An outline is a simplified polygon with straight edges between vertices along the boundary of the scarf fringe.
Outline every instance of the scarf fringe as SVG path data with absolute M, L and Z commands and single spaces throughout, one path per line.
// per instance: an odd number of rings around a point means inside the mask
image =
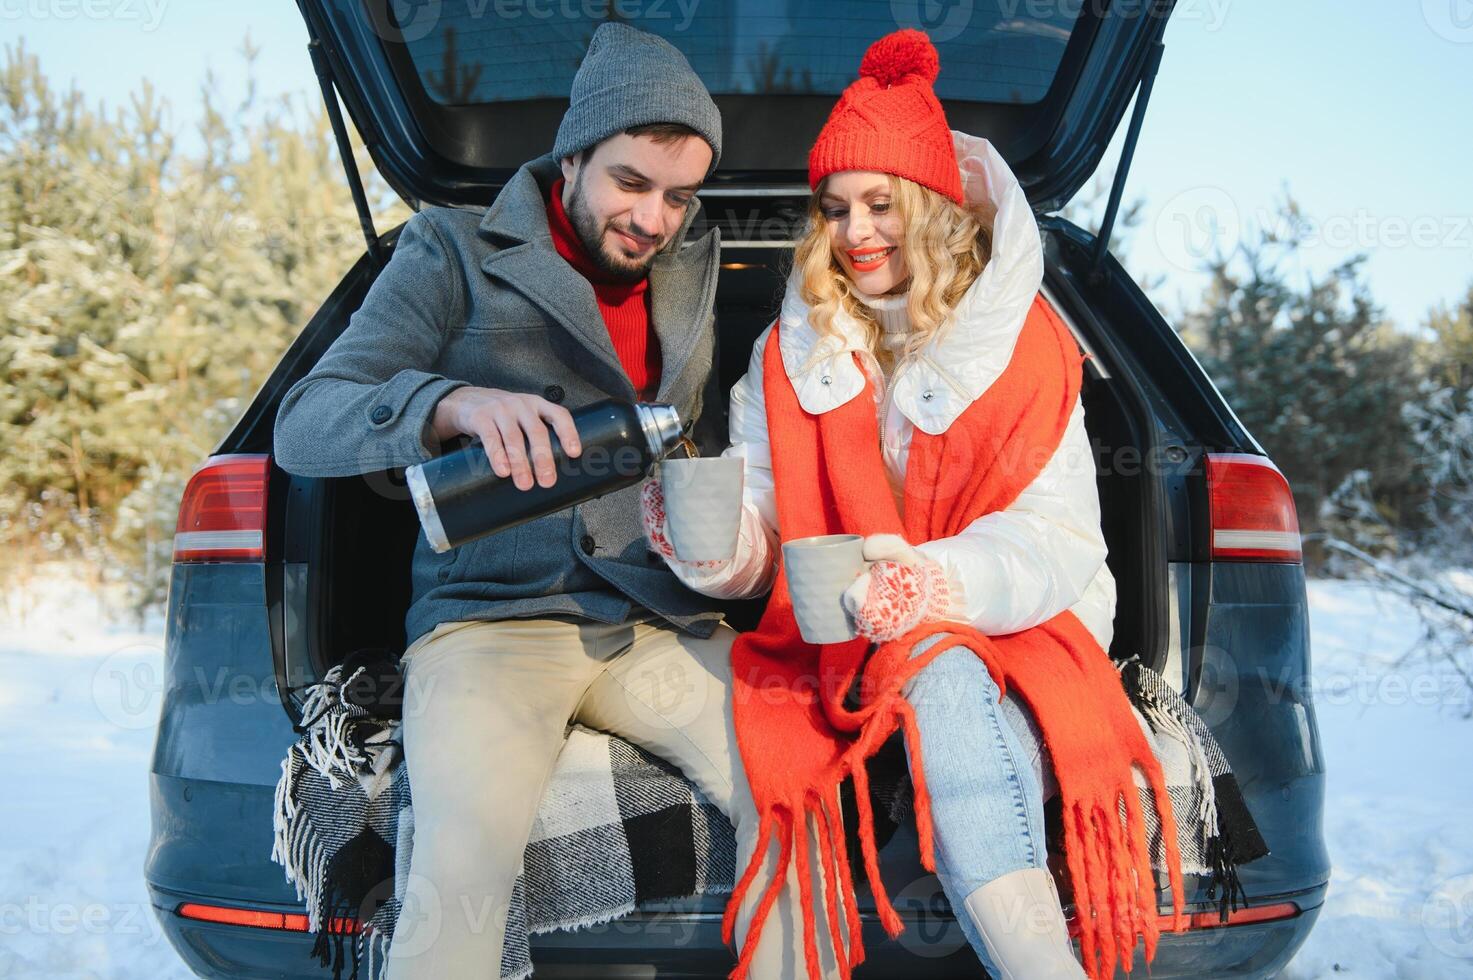
M 755 911 L 736 966 L 729 975 L 730 980 L 745 980 L 766 920 L 793 862 L 798 867 L 799 897 L 803 918 L 805 962 L 810 979 L 821 978 L 811 873 L 814 862 L 823 870 L 823 900 L 829 941 L 836 955 L 841 980 L 849 980 L 865 956 L 852 871 L 837 814 L 816 789 L 808 788 L 797 805 L 774 803 L 762 818 L 756 847 L 747 869 L 734 889 L 723 918 L 723 940 L 731 945 L 738 908 L 760 872 L 773 836 L 780 833 L 782 845 L 778 863 Z M 840 761 L 831 784 L 836 791 L 845 778 L 852 780 L 858 815 L 858 833 L 866 877 L 883 927 L 892 939 L 904 931 L 903 921 L 894 907 L 881 877 L 866 762 L 897 729 L 902 729 L 914 759 L 915 815 L 921 841 L 921 860 L 927 871 L 935 872 L 931 811 L 920 760 L 920 735 L 912 707 L 898 694 L 867 717 L 857 739 Z M 808 839 L 808 820 L 812 818 L 818 830 L 818 855 L 811 855 Z M 840 898 L 844 901 L 841 926 Z
M 1153 962 L 1161 931 L 1145 816 L 1132 777 L 1082 793 L 1072 786 L 1065 792 L 1064 851 L 1073 886 L 1084 970 L 1094 980 L 1109 980 L 1118 965 L 1130 973 L 1137 943 L 1142 943 L 1145 963 Z M 836 818 L 817 790 L 810 787 L 795 801 L 773 803 L 762 816 L 756 849 L 744 874 L 734 889 L 723 918 L 723 941 L 732 944 L 737 911 L 765 862 L 772 838 L 777 834 L 782 844 L 778 862 L 758 904 L 730 980 L 746 980 L 766 920 L 783 886 L 791 863 L 797 862 L 806 965 L 811 980 L 821 978 L 816 940 L 807 821 L 812 816 L 819 826 L 818 866 L 826 870 L 825 917 L 843 980 L 865 959 L 852 875 Z M 895 689 L 867 707 L 857 737 L 823 785 L 836 789 L 846 778 L 853 781 L 858 820 L 857 832 L 866 876 L 881 923 L 892 939 L 905 927 L 881 880 L 866 762 L 897 729 L 902 731 L 910 756 L 920 860 L 925 870 L 935 873 L 933 822 L 918 725 L 912 705 Z M 1132 763 L 1144 773 L 1152 794 L 1165 854 L 1172 904 L 1168 929 L 1176 933 L 1187 929 L 1176 822 L 1162 769 L 1142 735 Z M 1216 837 L 1225 880 L 1233 882 L 1222 901 L 1240 893 L 1225 843 Z M 838 901 L 844 895 L 849 944 L 842 942 Z M 940 645 L 911 659 L 916 671 L 941 651 Z M 978 654 L 996 675 L 1001 673 L 989 657 Z M 1216 829 L 1215 810 L 1208 810 L 1212 829 Z

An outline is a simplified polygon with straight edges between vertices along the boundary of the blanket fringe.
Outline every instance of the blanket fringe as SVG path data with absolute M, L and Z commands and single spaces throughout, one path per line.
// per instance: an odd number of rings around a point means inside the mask
M 357 980 L 364 952 L 374 955 L 381 940 L 368 941 L 362 928 L 354 941 L 348 941 L 349 923 L 355 921 L 360 911 L 332 886 L 326 836 L 318 832 L 296 799 L 301 776 L 309 767 L 326 778 L 334 789 L 355 778 L 354 772 L 371 764 L 368 755 L 353 738 L 353 727 L 363 714 L 331 711 L 343 704 L 342 691 L 364 671 L 360 668 L 343 681 L 341 665 L 331 668 L 322 683 L 311 686 L 303 703 L 302 739 L 290 747 L 281 764 L 281 775 L 274 790 L 272 861 L 281 866 L 298 899 L 306 905 L 309 932 L 315 935 L 310 953 L 322 966 L 331 968 L 334 980 L 341 980 L 346 969 L 351 980 Z M 370 964 L 368 974 L 373 979 L 375 970 Z
M 1206 895 L 1218 902 L 1219 921 L 1226 922 L 1232 912 L 1247 904 L 1247 897 L 1239 879 L 1235 849 L 1230 835 L 1223 827 L 1220 817 L 1215 780 L 1201 740 L 1184 722 L 1149 690 L 1137 684 L 1137 704 L 1152 729 L 1164 732 L 1186 747 L 1192 780 L 1199 807 L 1192 815 L 1193 826 L 1198 828 L 1197 844 L 1211 871 L 1211 879 Z
M 1226 924 L 1232 912 L 1247 905 L 1247 897 L 1240 881 L 1234 856 L 1236 852 L 1230 835 L 1224 833 L 1210 838 L 1204 852 L 1212 871 L 1212 879 L 1206 893 L 1208 898 L 1217 900 L 1219 921 Z

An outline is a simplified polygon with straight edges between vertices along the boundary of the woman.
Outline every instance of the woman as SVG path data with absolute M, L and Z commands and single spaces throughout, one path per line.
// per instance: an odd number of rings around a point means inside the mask
M 1038 296 L 1043 264 L 1037 226 L 1018 182 L 988 141 L 951 132 L 932 89 L 939 65 L 925 34 L 903 30 L 873 44 L 810 153 L 811 225 L 798 245 L 779 320 L 756 341 L 748 373 L 731 392 L 731 449 L 746 460 L 744 512 L 737 555 L 727 562 L 680 563 L 664 537 L 661 489 L 653 480 L 644 493 L 650 541 L 689 587 L 718 598 L 774 593 L 760 627 L 733 646 L 738 744 L 764 823 L 763 842 L 778 841 L 781 856 L 772 883 L 751 893 L 761 860 L 751 860 L 727 910 L 727 933 L 739 908 L 756 917 L 735 976 L 741 976 L 790 859 L 806 870 L 816 825 L 829 934 L 845 976 L 862 958 L 848 865 L 831 802 L 839 780 L 854 778 L 866 872 L 891 936 L 901 928 L 878 877 L 863 761 L 899 726 L 905 730 L 924 865 L 937 873 L 968 940 L 994 977 L 1081 978 L 1046 859 L 1042 807 L 1048 794 L 1063 792 L 1067 854 L 1089 975 L 1107 977 L 1143 935 L 1149 959 L 1156 939 L 1156 897 L 1130 768 L 1137 765 L 1166 802 L 1160 772 L 1107 658 L 1115 602 L 1079 388 L 1081 356 L 1067 331 Z M 843 595 L 862 638 L 818 648 L 797 636 L 777 541 L 835 532 L 863 533 L 869 567 Z M 1182 891 L 1168 801 L 1161 812 L 1177 915 Z M 816 922 L 808 921 L 808 971 L 817 977 Z

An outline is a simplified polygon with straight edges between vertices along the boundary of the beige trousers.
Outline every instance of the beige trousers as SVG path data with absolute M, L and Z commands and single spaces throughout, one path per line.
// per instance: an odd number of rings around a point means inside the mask
M 479 978 L 498 980 L 508 905 L 537 808 L 571 721 L 617 734 L 677 765 L 734 823 L 739 873 L 756 846 L 757 821 L 735 741 L 730 696 L 730 648 L 736 633 L 724 624 L 708 639 L 698 639 L 656 624 L 609 625 L 558 615 L 541 619 L 447 622 L 416 640 L 405 653 L 404 746 L 414 799 L 414 843 L 405 902 L 389 954 L 389 980 Z M 752 971 L 753 980 L 804 977 L 797 871 L 793 869 L 761 936 Z M 824 976 L 839 975 L 820 907 L 816 911 Z M 737 918 L 736 939 L 742 941 L 761 889 L 753 887 Z M 766 856 L 769 869 L 779 854 L 775 841 Z M 820 875 L 813 874 L 814 895 L 822 895 Z M 810 826 L 810 839 L 816 851 L 816 830 Z

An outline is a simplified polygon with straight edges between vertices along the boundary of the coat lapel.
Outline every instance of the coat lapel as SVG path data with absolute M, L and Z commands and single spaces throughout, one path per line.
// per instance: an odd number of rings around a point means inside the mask
M 631 400 L 636 396 L 633 387 L 619 360 L 599 310 L 590 284 L 559 256 L 550 243 L 525 242 L 490 254 L 481 261 L 482 271 L 521 293 L 563 327 L 613 375 L 613 385 L 610 389 Z
M 651 317 L 653 329 L 661 346 L 662 366 L 657 401 L 673 401 L 673 392 L 698 345 L 708 318 L 714 308 L 714 293 L 719 271 L 720 245 L 719 228 L 713 230 L 686 248 L 658 256 L 650 270 Z

